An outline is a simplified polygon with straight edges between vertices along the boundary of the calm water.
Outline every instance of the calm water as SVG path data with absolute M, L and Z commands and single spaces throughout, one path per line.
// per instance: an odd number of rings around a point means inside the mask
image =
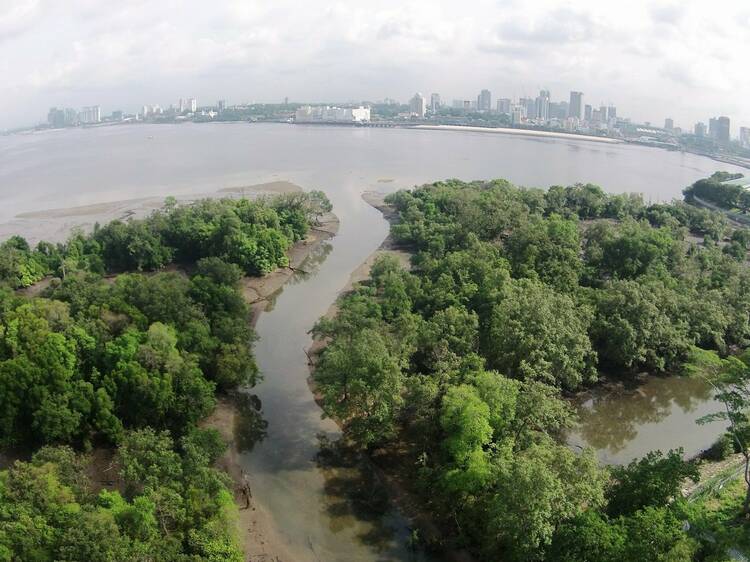
M 576 408 L 579 415 L 579 427 L 568 436 L 568 443 L 580 446 L 587 445 L 596 449 L 600 461 L 609 464 L 626 464 L 632 460 L 643 456 L 651 450 L 683 447 L 686 458 L 694 456 L 710 445 L 724 430 L 726 423 L 720 421 L 705 425 L 697 425 L 696 420 L 702 416 L 722 410 L 722 405 L 713 399 L 713 388 L 701 378 L 651 377 L 644 384 L 620 385 L 595 389 L 590 395 L 579 400 Z
M 352 271 L 382 242 L 388 226 L 379 213 L 360 200 L 363 190 L 390 191 L 448 177 L 470 180 L 503 177 L 529 187 L 592 181 L 613 192 L 636 191 L 655 201 L 679 197 L 682 187 L 717 170 L 735 168 L 692 155 L 633 146 L 458 132 L 235 124 L 119 127 L 51 132 L 22 136 L 0 137 L 0 236 L 11 231 L 53 237 L 61 224 L 13 219 L 18 213 L 143 197 L 208 193 L 220 188 L 287 179 L 309 189 L 324 189 L 341 220 L 340 234 L 303 269 L 315 269 L 312 275 L 297 278 L 278 297 L 272 311 L 260 317 L 255 353 L 266 380 L 254 389 L 267 424 L 265 437 L 242 457 L 252 476 L 255 497 L 269 509 L 298 561 L 340 562 L 427 559 L 407 549 L 408 528 L 371 490 L 372 484 L 361 471 L 321 453 L 321 444 L 340 435 L 333 423 L 323 419 L 306 385 L 307 365 L 303 350 L 310 342 L 308 331 L 327 308 Z M 695 411 L 711 397 L 704 390 L 683 386 L 678 389 L 656 388 L 645 399 L 637 392 L 594 401 L 579 436 L 608 455 L 627 456 L 666 444 L 679 433 L 693 445 L 704 446 L 705 435 L 692 422 L 692 413 L 681 414 L 683 403 L 695 404 Z M 86 221 L 85 217 L 67 218 L 64 227 Z

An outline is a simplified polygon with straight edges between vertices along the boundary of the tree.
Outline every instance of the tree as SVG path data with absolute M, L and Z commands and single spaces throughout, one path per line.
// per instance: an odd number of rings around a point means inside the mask
M 608 512 L 613 516 L 632 514 L 645 507 L 663 507 L 679 497 L 682 482 L 687 478 L 697 481 L 699 477 L 697 466 L 691 462 L 684 461 L 682 449 L 669 451 L 665 457 L 660 451 L 652 451 L 642 458 L 633 461 L 626 467 L 614 467 L 612 471 L 613 481 L 607 491 L 608 503 Z
M 401 405 L 402 372 L 397 360 L 391 355 L 384 336 L 372 329 L 365 329 L 347 338 L 337 339 L 330 343 L 323 352 L 316 368 L 314 378 L 317 388 L 324 395 L 326 413 L 343 422 L 345 429 L 359 446 L 369 447 L 393 435 L 396 416 Z
M 734 441 L 735 447 L 744 457 L 744 467 L 743 476 L 746 488 L 742 508 L 744 516 L 750 515 L 750 418 L 747 413 L 750 408 L 750 367 L 744 362 L 734 357 L 729 357 L 722 376 L 714 386 L 717 392 L 715 398 L 723 404 L 725 410 L 702 417 L 697 423 L 709 423 L 716 420 L 728 421 L 728 431 Z
M 545 439 L 500 464 L 498 479 L 486 506 L 485 548 L 492 559 L 531 560 L 538 559 L 551 542 L 556 528 L 564 521 L 580 515 L 585 509 L 595 509 L 603 504 L 603 487 L 605 478 L 592 451 L 586 451 L 578 455 L 565 446 L 556 445 Z
M 591 317 L 590 311 L 584 307 L 577 306 L 571 297 L 558 293 L 535 280 L 520 279 L 510 283 L 501 300 L 492 311 L 482 346 L 490 367 L 521 380 L 535 380 L 573 390 L 583 383 L 596 381 L 596 355 L 591 346 L 587 333 Z

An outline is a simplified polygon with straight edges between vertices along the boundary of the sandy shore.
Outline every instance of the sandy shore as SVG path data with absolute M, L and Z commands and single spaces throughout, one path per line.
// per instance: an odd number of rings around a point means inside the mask
M 613 144 L 623 142 L 617 139 L 587 135 L 582 135 L 562 132 L 507 128 L 466 126 L 454 125 L 416 125 L 410 128 L 419 129 L 453 131 L 475 132 L 524 136 L 554 138 L 605 143 Z

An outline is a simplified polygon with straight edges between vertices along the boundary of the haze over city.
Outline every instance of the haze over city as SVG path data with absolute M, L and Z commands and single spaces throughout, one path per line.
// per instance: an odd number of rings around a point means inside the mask
M 750 123 L 750 113 L 741 93 L 750 90 L 750 79 L 742 59 L 750 47 L 750 8 L 738 2 L 656 2 L 600 3 L 586 0 L 571 7 L 554 2 L 474 2 L 470 6 L 454 3 L 381 1 L 358 5 L 351 3 L 305 4 L 281 1 L 272 4 L 175 2 L 142 2 L 78 1 L 63 3 L 32 0 L 2 3 L 0 7 L 0 47 L 10 55 L 0 58 L 2 76 L 0 129 L 42 122 L 49 107 L 101 105 L 104 113 L 117 109 L 136 112 L 143 103 L 170 104 L 187 95 L 203 100 L 227 99 L 231 103 L 250 101 L 343 102 L 394 98 L 406 104 L 415 91 L 440 93 L 445 100 L 474 97 L 481 88 L 489 88 L 496 98 L 535 96 L 541 88 L 550 90 L 553 99 L 567 99 L 570 90 L 583 91 L 592 106 L 612 104 L 635 120 L 661 123 L 668 117 L 685 129 L 712 116 L 727 115 L 732 119 L 732 136 L 736 136 L 738 127 Z

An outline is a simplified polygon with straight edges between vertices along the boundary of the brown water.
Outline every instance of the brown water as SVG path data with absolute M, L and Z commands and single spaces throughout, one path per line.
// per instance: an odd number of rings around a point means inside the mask
M 127 126 L 0 137 L 0 237 L 17 232 L 34 238 L 62 236 L 71 226 L 107 219 L 106 214 L 44 221 L 14 218 L 18 213 L 144 197 L 206 193 L 222 188 L 281 180 L 293 181 L 306 189 L 324 189 L 342 222 L 338 236 L 303 268 L 313 273 L 297 277 L 279 293 L 272 311 L 260 316 L 255 352 L 265 380 L 252 391 L 263 418 L 248 416 L 243 463 L 252 476 L 254 496 L 267 507 L 297 561 L 362 562 L 430 559 L 408 548 L 409 531 L 401 517 L 388 507 L 369 472 L 330 452 L 328 443 L 340 436 L 335 424 L 323 418 L 306 385 L 307 361 L 303 350 L 310 342 L 308 331 L 333 301 L 351 273 L 381 242 L 389 229 L 381 214 L 361 201 L 364 190 L 390 191 L 451 176 L 466 180 L 504 177 L 522 185 L 539 186 L 591 181 L 613 192 L 636 191 L 655 201 L 679 197 L 682 187 L 718 169 L 735 169 L 701 157 L 634 146 L 455 132 L 233 124 Z M 648 383 L 642 399 L 626 391 L 606 402 L 604 395 L 593 400 L 580 439 L 600 449 L 604 460 L 665 446 L 683 432 L 693 448 L 703 446 L 706 436 L 692 424 L 706 398 L 706 390 L 677 379 L 663 385 Z
M 597 450 L 598 458 L 606 464 L 625 464 L 653 450 L 663 450 L 683 448 L 686 457 L 694 456 L 712 444 L 724 429 L 726 424 L 720 421 L 704 425 L 697 424 L 696 420 L 701 417 L 722 410 L 722 405 L 713 399 L 714 392 L 710 384 L 701 378 L 663 377 L 651 377 L 641 383 L 628 385 L 618 384 L 597 388 L 588 395 L 580 398 L 576 404 L 580 422 L 579 427 L 568 436 L 568 442 L 576 446 L 590 446 Z

